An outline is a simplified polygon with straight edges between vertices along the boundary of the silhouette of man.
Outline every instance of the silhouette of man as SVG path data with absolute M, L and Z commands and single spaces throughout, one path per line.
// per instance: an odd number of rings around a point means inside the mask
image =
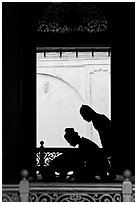
M 113 174 L 112 171 L 112 163 L 113 158 L 112 158 L 114 153 L 113 146 L 114 146 L 113 142 L 113 138 L 111 136 L 111 121 L 103 114 L 96 113 L 90 106 L 86 105 L 82 105 L 80 109 L 80 113 L 84 120 L 88 121 L 86 122 L 91 122 L 92 120 L 93 125 L 98 132 L 100 137 L 101 142 L 106 156 L 108 159 L 109 161 L 111 158 L 111 162 L 110 166 L 111 166 L 109 174 L 110 174 L 110 177 L 115 178 L 114 172 Z
M 74 170 L 75 174 L 76 180 L 80 180 L 82 178 L 88 181 L 89 179 L 94 180 L 95 176 L 98 175 L 99 175 L 102 180 L 106 180 L 107 178 L 107 173 L 108 165 L 109 165 L 107 160 L 104 154 L 103 149 L 98 147 L 95 143 L 88 139 L 83 137 L 80 137 L 76 131 L 72 128 L 66 128 L 64 137 L 71 146 L 76 147 L 76 145 L 78 145 L 77 164 L 77 169 Z
M 88 139 L 83 137 L 80 137 L 76 131 L 72 128 L 66 128 L 64 137 L 70 145 L 74 147 L 78 146 L 78 148 L 73 148 L 68 151 L 67 151 L 52 161 L 48 167 L 46 167 L 42 173 L 42 176 L 43 180 L 48 181 L 68 181 L 72 179 L 72 180 L 80 182 L 89 182 L 96 181 L 95 176 L 99 175 L 102 180 L 105 181 L 107 180 L 107 172 L 109 164 L 104 154 L 103 149 L 98 147 L 95 143 Z M 73 175 L 68 179 L 68 173 L 69 171 L 73 171 Z M 56 180 L 55 172 L 58 172 L 59 174 L 58 180 Z

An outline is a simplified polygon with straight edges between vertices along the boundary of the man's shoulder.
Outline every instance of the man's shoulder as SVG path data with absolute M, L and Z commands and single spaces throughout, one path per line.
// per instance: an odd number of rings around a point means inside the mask
M 83 137 L 80 138 L 81 142 L 83 141 L 86 142 L 90 142 L 91 140 L 87 138 Z
M 106 114 L 101 114 L 101 116 L 107 120 L 111 121 L 108 116 L 104 115 Z
M 82 144 L 90 145 L 91 147 L 91 145 L 99 148 L 98 145 L 91 140 L 87 138 L 83 137 L 79 140 L 81 140 L 81 144 L 84 143 Z

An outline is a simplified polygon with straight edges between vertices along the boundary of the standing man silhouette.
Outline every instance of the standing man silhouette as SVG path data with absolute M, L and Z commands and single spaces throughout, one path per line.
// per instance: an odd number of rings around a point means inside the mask
M 112 138 L 111 121 L 103 114 L 96 113 L 90 106 L 86 105 L 82 105 L 80 109 L 80 113 L 84 120 L 86 120 L 88 122 L 92 122 L 95 129 L 98 131 L 103 148 L 106 156 L 110 164 L 109 177 L 112 179 L 116 178 L 115 177 L 113 170 L 113 157 L 114 153 L 113 146 L 114 146 Z

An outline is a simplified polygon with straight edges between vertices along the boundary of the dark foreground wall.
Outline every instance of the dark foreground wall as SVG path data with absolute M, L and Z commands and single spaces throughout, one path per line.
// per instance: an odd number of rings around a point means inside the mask
M 40 16 L 43 9 L 43 3 L 3 3 L 2 8 L 2 85 L 2 157 L 2 169 L 3 183 L 16 183 L 20 180 L 19 173 L 22 168 L 26 168 L 34 170 L 34 161 L 36 137 L 36 86 L 35 73 L 36 67 L 35 50 L 36 46 L 44 45 L 53 46 L 58 46 L 85 45 L 89 46 L 96 45 L 110 45 L 112 49 L 112 107 L 113 137 L 115 137 L 115 141 L 116 153 L 115 157 L 117 173 L 121 173 L 125 168 L 129 168 L 134 172 L 134 158 L 135 154 L 134 150 L 135 128 L 134 111 L 135 113 L 134 86 L 134 75 L 135 71 L 134 64 L 134 3 L 98 3 L 99 7 L 103 10 L 108 20 L 109 26 L 109 30 L 104 35 L 78 34 L 73 33 L 60 35 L 60 34 L 45 35 L 44 38 L 35 33 L 35 25 Z M 45 9 L 50 3 L 45 3 Z

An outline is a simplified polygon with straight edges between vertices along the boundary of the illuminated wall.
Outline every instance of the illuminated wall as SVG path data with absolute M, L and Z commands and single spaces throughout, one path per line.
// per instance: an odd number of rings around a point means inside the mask
M 67 143 L 63 137 L 64 133 L 64 129 L 67 127 L 74 127 L 76 131 L 78 131 L 80 135 L 91 139 L 95 142 L 101 147 L 101 145 L 98 134 L 92 125 L 83 120 L 79 113 L 79 109 L 82 104 L 88 104 L 98 112 L 106 115 L 110 118 L 111 112 L 110 101 L 111 97 L 110 88 L 110 57 L 107 52 L 94 52 L 94 56 L 89 52 L 79 52 L 76 59 L 76 52 L 64 52 L 61 58 L 59 54 L 60 53 L 48 52 L 44 58 L 44 53 L 37 53 L 37 68 L 36 72 L 37 76 L 37 146 L 39 146 L 40 141 L 44 139 L 45 147 L 69 147 L 68 143 Z

